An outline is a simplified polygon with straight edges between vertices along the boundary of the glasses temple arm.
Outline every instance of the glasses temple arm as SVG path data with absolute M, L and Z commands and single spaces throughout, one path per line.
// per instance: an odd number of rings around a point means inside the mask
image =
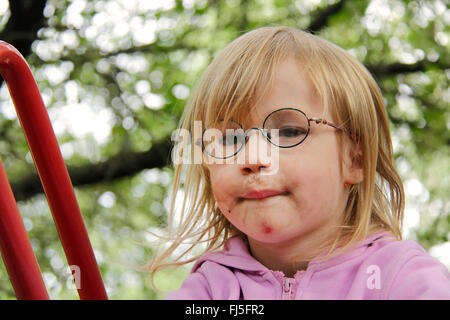
M 309 121 L 313 121 L 317 124 L 323 124 L 328 125 L 336 129 L 343 131 L 343 129 L 336 125 L 324 119 L 312 117 L 313 118 L 308 118 Z
M 313 118 L 308 118 L 309 121 L 313 121 L 317 124 L 323 124 L 328 125 L 332 127 L 341 131 L 345 131 L 342 128 L 324 119 L 312 117 Z M 358 137 L 359 136 L 351 132 L 349 132 L 349 135 L 352 140 L 357 140 Z

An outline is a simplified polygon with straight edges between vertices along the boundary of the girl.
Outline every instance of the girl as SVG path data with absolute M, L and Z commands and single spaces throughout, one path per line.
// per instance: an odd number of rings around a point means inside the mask
M 342 49 L 314 35 L 286 27 L 266 27 L 249 32 L 232 42 L 215 58 L 202 77 L 183 114 L 180 128 L 193 134 L 189 144 L 175 150 L 187 161 L 176 165 L 170 224 L 174 221 L 176 195 L 183 188 L 184 197 L 178 229 L 171 229 L 171 244 L 148 265 L 152 274 L 165 267 L 196 261 L 190 274 L 177 291 L 168 294 L 169 299 L 450 299 L 450 278 L 448 270 L 413 241 L 401 241 L 401 225 L 404 206 L 404 193 L 401 180 L 394 167 L 388 119 L 380 90 L 366 69 Z M 207 243 L 203 254 L 181 261 L 200 243 Z M 265 146 L 270 156 L 270 162 L 263 151 L 254 152 L 254 145 Z M 180 252 L 179 247 L 187 243 L 191 244 Z M 176 253 L 175 262 L 166 262 Z

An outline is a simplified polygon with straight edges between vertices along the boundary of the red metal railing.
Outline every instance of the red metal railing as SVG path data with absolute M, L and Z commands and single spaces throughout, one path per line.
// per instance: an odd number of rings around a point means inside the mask
M 14 104 L 45 192 L 49 205 L 68 263 L 79 271 L 80 282 L 77 288 L 80 299 L 108 299 L 101 276 L 74 192 L 73 187 L 47 112 L 38 88 L 26 61 L 18 51 L 8 43 L 0 41 L 0 72 L 8 86 L 9 91 Z M 0 160 L 0 248 L 3 259 L 18 299 L 49 299 L 40 270 L 23 223 L 6 174 Z

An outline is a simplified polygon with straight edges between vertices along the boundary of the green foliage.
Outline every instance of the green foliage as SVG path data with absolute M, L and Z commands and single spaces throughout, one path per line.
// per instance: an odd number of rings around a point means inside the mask
M 33 53 L 27 57 L 45 101 L 68 166 L 83 166 L 104 161 L 118 154 L 125 155 L 149 150 L 154 143 L 170 135 L 175 128 L 188 97 L 202 72 L 217 52 L 237 36 L 259 26 L 281 24 L 307 29 L 323 10 L 339 1 L 243 0 L 152 1 L 86 0 L 66 1 L 48 0 L 44 14 L 48 25 L 40 30 L 32 46 Z M 346 1 L 341 9 L 324 20 L 322 27 L 316 33 L 342 46 L 362 62 L 376 71 L 397 63 L 410 67 L 423 64 L 414 70 L 381 72 L 375 75 L 384 93 L 391 121 L 397 165 L 407 187 L 408 199 L 406 217 L 412 211 L 420 212 L 420 225 L 413 225 L 407 237 L 418 239 L 427 249 L 450 240 L 449 201 L 450 181 L 448 177 L 450 159 L 449 102 L 449 35 L 444 1 L 368 1 Z M 110 299 L 161 299 L 165 294 L 153 290 L 147 273 L 139 271 L 135 268 L 149 261 L 155 249 L 149 242 L 148 230 L 163 230 L 167 223 L 167 202 L 172 176 L 172 168 L 144 170 L 135 175 L 112 181 L 106 180 L 87 186 L 77 186 L 76 193 Z M 77 294 L 67 283 L 64 269 L 67 263 L 44 196 L 39 194 L 18 204 L 51 296 L 56 299 L 77 299 Z M 10 180 L 16 181 L 35 171 L 19 122 L 14 114 L 7 90 L 4 84 L 0 93 L 0 155 Z M 176 288 L 187 274 L 188 267 L 162 272 L 156 280 L 162 289 L 171 290 Z M 5 268 L 0 264 L 0 299 L 15 299 Z

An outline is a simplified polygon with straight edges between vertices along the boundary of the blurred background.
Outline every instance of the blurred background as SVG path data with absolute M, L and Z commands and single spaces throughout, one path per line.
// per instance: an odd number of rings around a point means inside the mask
M 450 267 L 450 93 L 449 84 L 450 74 L 449 39 L 450 11 L 445 0 L 359 0 L 353 1 L 309 0 L 74 0 L 0 0 L 0 39 L 14 45 L 28 61 L 42 94 L 70 174 L 109 297 L 113 299 L 161 299 L 165 292 L 156 292 L 151 288 L 148 274 L 137 270 L 133 265 L 142 265 L 152 257 L 154 237 L 147 231 L 163 233 L 167 222 L 167 212 L 173 173 L 170 163 L 171 132 L 175 129 L 184 106 L 202 72 L 218 51 L 242 33 L 264 25 L 286 25 L 310 31 L 340 45 L 365 65 L 373 73 L 383 92 L 391 122 L 396 164 L 405 184 L 406 200 L 404 238 L 417 240 L 428 252 Z M 0 77 L 0 155 L 9 178 L 51 299 L 79 299 L 68 278 L 67 262 L 28 148 L 6 86 Z M 176 289 L 189 271 L 188 267 L 165 271 L 157 277 L 156 282 L 164 291 Z M 4 266 L 0 262 L 0 299 L 16 299 Z

